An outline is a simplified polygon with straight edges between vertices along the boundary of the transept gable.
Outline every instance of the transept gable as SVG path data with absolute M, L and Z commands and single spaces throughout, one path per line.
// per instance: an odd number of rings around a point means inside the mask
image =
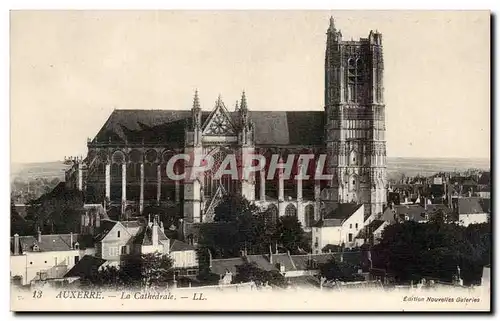
M 214 109 L 209 116 L 205 122 L 203 126 L 203 135 L 222 136 L 232 136 L 236 135 L 236 129 L 224 104 L 219 96 Z

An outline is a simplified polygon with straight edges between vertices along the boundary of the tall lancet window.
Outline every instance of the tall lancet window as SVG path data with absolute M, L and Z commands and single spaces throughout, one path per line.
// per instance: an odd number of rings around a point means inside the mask
M 347 87 L 348 95 L 348 101 L 351 102 L 355 102 L 355 98 L 356 96 L 355 92 L 356 84 L 356 67 L 354 59 L 349 59 L 348 62 L 348 89 Z
M 348 102 L 358 102 L 359 93 L 362 93 L 362 89 L 363 81 L 362 77 L 363 73 L 363 62 L 360 58 L 355 60 L 352 58 L 348 60 Z

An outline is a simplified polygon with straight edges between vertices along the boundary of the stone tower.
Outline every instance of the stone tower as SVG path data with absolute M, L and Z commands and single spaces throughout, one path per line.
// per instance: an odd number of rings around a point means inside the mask
M 330 202 L 341 203 L 356 203 L 365 205 L 365 219 L 371 220 L 379 213 L 383 212 L 383 206 L 386 201 L 386 153 L 385 130 L 385 107 L 384 103 L 382 35 L 376 31 L 370 31 L 368 38 L 347 41 L 343 40 L 341 31 L 336 29 L 334 19 L 330 17 L 330 23 L 327 33 L 327 42 L 325 60 L 325 90 L 326 138 L 328 161 L 328 171 L 333 176 L 327 198 Z

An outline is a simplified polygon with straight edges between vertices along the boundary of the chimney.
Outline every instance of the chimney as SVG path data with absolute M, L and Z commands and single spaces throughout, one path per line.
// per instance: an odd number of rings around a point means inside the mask
M 74 249 L 74 246 L 73 243 L 74 245 L 73 240 L 73 234 L 74 233 L 70 232 L 70 245 L 71 249 Z
M 42 233 L 40 227 L 38 227 L 37 232 L 37 239 L 38 243 L 41 243 L 42 239 L 41 241 L 42 237 Z
M 157 246 L 158 244 L 158 220 L 157 222 L 158 217 L 159 216 L 155 215 L 154 220 L 152 224 L 152 244 L 153 246 Z
M 271 243 L 269 246 L 269 263 L 272 264 L 273 264 L 272 255 L 273 255 L 271 247 Z
M 19 255 L 19 235 L 16 233 L 14 236 L 14 255 Z
M 207 249 L 209 257 L 209 268 L 212 268 L 212 255 L 210 249 Z

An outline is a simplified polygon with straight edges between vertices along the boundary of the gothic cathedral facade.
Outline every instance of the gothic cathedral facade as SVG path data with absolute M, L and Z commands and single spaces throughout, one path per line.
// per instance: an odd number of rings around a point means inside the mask
M 355 41 L 344 41 L 332 18 L 327 33 L 325 65 L 325 106 L 314 111 L 253 111 L 244 93 L 233 110 L 228 110 L 219 96 L 211 112 L 202 109 L 196 92 L 191 108 L 152 110 L 114 110 L 95 138 L 87 140 L 88 154 L 84 160 L 79 160 L 67 179 L 69 184 L 85 191 L 86 203 L 100 203 L 115 209 L 119 220 L 142 214 L 147 207 L 168 204 L 181 204 L 185 222 L 195 223 L 210 222 L 216 205 L 224 193 L 239 192 L 249 200 L 271 209 L 275 216 L 296 215 L 305 228 L 311 227 L 314 221 L 320 219 L 322 210 L 331 211 L 340 203 L 355 203 L 364 205 L 366 220 L 382 212 L 386 200 L 386 157 L 382 38 L 380 33 L 371 31 L 368 37 Z M 300 164 L 294 159 L 292 175 L 287 180 L 278 176 L 268 177 L 268 166 L 272 156 L 277 154 L 286 161 L 289 155 L 312 154 L 316 157 L 307 173 L 313 174 L 318 155 L 326 154 L 326 172 L 334 177 L 329 181 L 318 181 L 312 177 L 307 180 L 295 180 Z M 212 171 L 207 173 L 200 179 L 182 182 L 166 176 L 168 161 L 177 154 L 200 155 L 211 155 L 215 161 Z M 224 176 L 215 180 L 213 175 L 227 154 L 235 154 L 238 158 L 253 153 L 264 155 L 267 167 L 244 180 L 235 181 Z M 190 163 L 177 162 L 174 171 L 178 173 L 189 170 Z

